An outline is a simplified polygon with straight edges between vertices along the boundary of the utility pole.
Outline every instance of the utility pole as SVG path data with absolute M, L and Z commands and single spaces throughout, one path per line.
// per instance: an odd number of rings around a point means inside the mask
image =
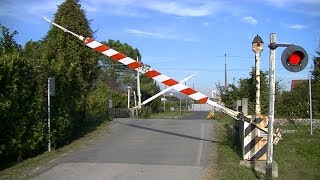
M 192 108 L 190 109 L 195 110 L 193 109 L 194 107 L 194 99 L 192 99 Z M 192 87 L 194 90 L 194 84 L 193 82 Z
M 179 98 L 180 100 L 180 107 L 179 105 L 180 109 L 179 107 L 180 113 L 181 116 L 182 112 L 181 108 L 182 110 L 181 105 L 181 98 Z
M 140 74 L 138 70 L 137 73 L 137 89 L 138 103 L 138 109 L 141 109 L 141 97 L 140 82 Z M 136 61 L 139 62 L 138 56 Z
M 51 149 L 51 136 L 50 138 L 51 134 L 50 123 L 50 117 L 51 119 L 50 114 L 50 101 L 51 91 L 50 93 L 51 89 L 50 85 L 51 83 L 51 77 L 49 77 L 48 80 L 48 87 L 47 94 L 48 98 L 47 96 L 48 100 L 48 132 L 49 136 L 48 141 L 48 150 L 50 153 Z
M 166 110 L 165 101 L 166 103 L 165 92 L 163 95 L 164 99 L 163 97 L 164 109 L 164 113 Z M 166 86 L 165 84 L 165 88 L 166 90 Z
M 127 104 L 129 110 L 130 107 L 130 90 L 131 88 L 128 84 L 127 89 L 128 89 L 127 94 Z
M 225 59 L 225 88 L 224 89 L 226 94 L 227 90 L 227 67 L 226 58 L 226 54 L 224 55 Z
M 47 81 L 48 84 L 47 85 L 48 91 L 47 89 L 48 107 L 48 136 L 49 134 L 48 143 L 48 151 L 51 151 L 51 96 L 55 96 L 55 78 L 56 77 L 52 76 L 48 78 Z
M 267 153 L 266 172 L 266 180 L 271 180 L 272 178 L 272 172 L 273 152 L 273 130 L 274 114 L 275 94 L 275 48 L 272 48 L 272 45 L 276 44 L 276 34 L 271 32 L 270 37 L 270 46 L 269 44 L 270 49 L 269 76 L 269 88 L 270 86 L 269 93 L 269 106 L 268 125 L 268 132 Z
M 309 74 L 309 105 L 310 121 L 310 134 L 313 135 L 313 124 L 312 109 L 312 91 L 311 76 L 313 75 Z
M 185 96 L 185 103 L 186 103 L 185 107 L 185 111 L 189 110 L 188 109 L 187 107 L 188 105 L 188 98 L 189 97 Z M 186 86 L 186 81 L 185 84 Z
M 136 93 L 137 92 L 133 91 L 134 95 L 134 101 L 136 113 L 137 118 L 138 120 L 138 108 L 136 108 L 137 106 L 137 102 Z

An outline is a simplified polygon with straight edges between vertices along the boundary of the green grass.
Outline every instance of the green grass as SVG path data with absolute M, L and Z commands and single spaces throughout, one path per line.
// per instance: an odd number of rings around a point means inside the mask
M 33 171 L 37 168 L 40 167 L 44 168 L 48 168 L 52 167 L 58 163 L 56 160 L 60 157 L 77 149 L 86 145 L 94 139 L 104 134 L 109 132 L 108 127 L 108 122 L 104 121 L 98 122 L 92 122 L 88 124 L 87 128 L 80 130 L 85 132 L 81 133 L 83 137 L 74 141 L 67 145 L 58 149 L 52 149 L 51 152 L 45 152 L 38 156 L 31 158 L 25 160 L 1 171 L 0 172 L 0 179 L 27 179 L 31 176 L 37 175 L 38 171 Z
M 233 122 L 231 118 L 227 116 L 216 113 L 215 117 L 220 120 L 213 120 L 216 121 L 215 126 L 215 135 L 217 138 L 216 148 L 212 154 L 213 159 L 208 171 L 208 174 L 206 175 L 206 179 L 223 179 L 227 180 L 234 179 L 259 179 L 264 178 L 264 175 L 244 166 L 240 166 L 239 163 L 241 159 L 240 154 L 239 148 L 235 147 L 232 143 L 232 134 Z
M 282 134 L 283 138 L 274 148 L 274 155 L 273 159 L 278 163 L 279 177 L 278 179 L 320 179 L 320 130 L 318 129 L 314 130 L 314 135 L 310 137 L 310 128 L 307 126 L 282 126 L 281 129 L 298 130 L 294 133 Z M 217 147 L 212 154 L 213 159 L 207 174 L 206 179 L 265 179 L 265 174 L 257 172 L 244 166 L 240 166 L 239 163 L 241 159 L 239 148 L 234 146 L 232 142 L 232 133 L 233 123 L 232 119 L 223 115 L 219 115 L 216 125 Z
M 303 126 L 291 125 L 289 126 L 284 126 L 279 128 L 283 129 L 298 130 L 294 133 L 290 133 L 282 134 L 283 138 L 277 146 L 274 146 L 274 157 L 278 164 L 279 168 L 279 179 L 320 179 L 320 129 L 314 129 L 314 133 L 311 137 L 310 132 L 310 126 Z
M 178 111 L 167 111 L 165 112 L 158 113 L 154 114 L 151 114 L 150 118 L 153 119 L 163 119 L 161 118 L 170 119 L 175 118 L 188 116 L 192 114 L 192 112 L 186 111 L 182 111 L 180 116 L 180 112 Z

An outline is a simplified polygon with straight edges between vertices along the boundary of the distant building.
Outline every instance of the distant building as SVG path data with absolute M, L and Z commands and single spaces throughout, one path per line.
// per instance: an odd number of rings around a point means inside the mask
M 295 91 L 293 90 L 300 84 L 304 83 L 308 83 L 308 80 L 292 80 L 291 83 L 291 91 Z

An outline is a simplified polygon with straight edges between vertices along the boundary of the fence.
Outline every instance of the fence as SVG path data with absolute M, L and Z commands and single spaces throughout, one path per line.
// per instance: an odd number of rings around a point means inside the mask
M 109 111 L 109 115 L 111 119 L 116 118 L 128 118 L 130 117 L 132 113 L 131 109 L 125 108 L 110 108 Z

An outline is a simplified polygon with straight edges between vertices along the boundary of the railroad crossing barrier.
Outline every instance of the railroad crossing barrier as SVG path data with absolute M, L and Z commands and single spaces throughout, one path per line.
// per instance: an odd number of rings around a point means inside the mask
M 242 134 L 243 138 L 242 152 L 244 161 L 245 160 L 266 160 L 267 156 L 267 138 L 268 134 L 262 131 L 252 124 L 251 124 L 247 122 L 243 122 L 243 130 Z M 253 117 L 254 121 L 260 125 L 264 127 L 267 127 L 267 118 L 263 116 L 259 116 L 257 117 Z
M 267 156 L 267 133 L 258 128 L 253 124 L 257 124 L 263 127 L 267 127 L 267 116 L 248 116 L 247 113 L 248 106 L 248 102 L 247 98 L 243 98 L 242 100 L 238 100 L 236 104 L 236 110 L 241 111 L 243 110 L 244 115 L 251 118 L 254 123 L 251 123 L 246 121 L 242 121 L 234 120 L 233 139 L 234 144 L 241 149 L 241 155 L 242 159 L 250 161 L 255 160 L 266 160 Z
M 147 65 L 145 65 L 141 62 L 136 61 L 129 57 L 115 50 L 110 47 L 103 44 L 89 37 L 85 37 L 77 34 L 57 24 L 46 18 L 43 19 L 48 22 L 67 33 L 68 33 L 76 37 L 84 43 L 88 47 L 107 56 L 113 60 L 127 66 L 132 69 L 165 85 L 197 101 L 202 104 L 207 104 L 213 107 L 217 108 L 224 113 L 232 117 L 241 123 L 245 123 L 242 121 L 245 121 L 250 124 L 262 131 L 267 133 L 267 129 L 265 127 L 254 121 L 253 122 L 251 117 L 245 116 L 241 113 L 237 111 L 232 110 L 222 106 L 212 100 L 207 96 L 182 83 L 175 80 L 163 74 Z M 273 134 L 276 139 L 274 140 L 275 144 L 278 142 L 281 136 L 280 130 Z M 250 141 L 250 143 L 255 140 L 255 138 Z M 119 115 L 118 114 L 114 114 L 113 116 Z M 118 113 L 116 111 L 111 113 Z M 247 147 L 250 148 L 250 146 Z

